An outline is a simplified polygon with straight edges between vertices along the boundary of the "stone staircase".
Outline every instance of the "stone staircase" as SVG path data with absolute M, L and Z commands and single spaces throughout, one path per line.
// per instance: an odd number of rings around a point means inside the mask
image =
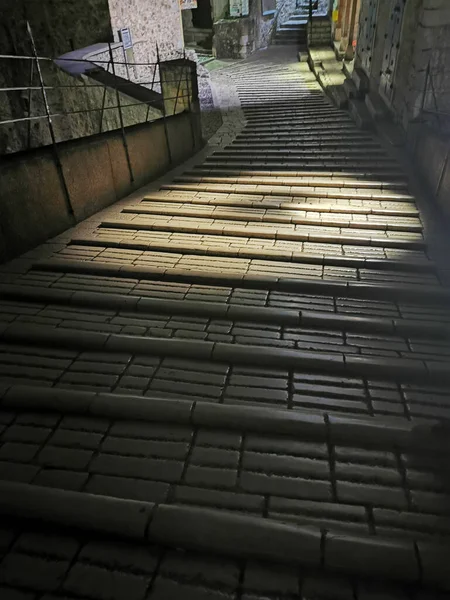
M 377 597 L 405 600 L 442 599 L 450 584 L 447 566 L 450 530 L 448 463 L 450 298 L 439 226 L 421 207 L 414 182 L 374 135 L 358 130 L 346 113 L 333 108 L 293 49 L 273 48 L 222 73 L 238 96 L 247 122 L 233 140 L 154 188 L 140 191 L 3 267 L 0 294 L 0 549 L 0 598 L 5 599 L 291 600 L 301 598 L 364 600 Z
M 301 10 L 289 16 L 289 20 L 281 24 L 277 30 L 275 35 L 274 42 L 277 45 L 295 45 L 302 49 L 306 49 L 307 41 L 307 33 L 308 13 Z

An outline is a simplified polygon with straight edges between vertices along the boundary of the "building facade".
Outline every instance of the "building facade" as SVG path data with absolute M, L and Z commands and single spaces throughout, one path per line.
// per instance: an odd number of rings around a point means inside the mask
M 347 22 L 341 11 L 342 2 L 353 4 L 357 15 L 356 39 L 353 78 L 366 105 L 376 119 L 389 119 L 397 125 L 398 139 L 403 140 L 435 197 L 449 212 L 450 175 L 450 0 L 361 0 L 359 7 L 356 0 L 340 0 L 335 18 L 335 46 L 340 34 L 344 49 Z

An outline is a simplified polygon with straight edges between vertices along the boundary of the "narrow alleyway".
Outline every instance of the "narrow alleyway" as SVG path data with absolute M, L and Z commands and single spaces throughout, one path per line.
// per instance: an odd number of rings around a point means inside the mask
M 2 268 L 0 303 L 0 529 L 0 600 L 52 600 L 66 598 L 149 600 L 410 599 L 442 598 L 438 590 L 449 589 L 450 513 L 448 420 L 450 371 L 450 290 L 439 260 L 444 251 L 437 223 L 419 212 L 412 186 L 398 161 L 373 134 L 357 129 L 346 113 L 333 108 L 291 48 L 273 48 L 219 73 L 221 89 L 228 89 L 223 127 L 211 141 L 212 147 L 160 185 L 144 189 Z

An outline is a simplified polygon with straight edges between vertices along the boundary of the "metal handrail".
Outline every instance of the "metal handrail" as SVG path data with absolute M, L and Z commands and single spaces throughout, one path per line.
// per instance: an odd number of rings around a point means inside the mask
M 116 92 L 116 102 L 111 105 L 105 106 L 106 94 L 106 86 L 100 83 L 88 84 L 77 83 L 73 84 L 47 84 L 44 80 L 45 74 L 41 69 L 41 65 L 51 63 L 58 69 L 62 61 L 87 63 L 92 66 L 104 64 L 108 73 L 111 66 L 114 75 L 118 65 L 137 66 L 143 66 L 153 71 L 151 82 L 147 77 L 142 81 L 137 77 L 132 80 L 121 79 L 120 90 L 126 94 L 126 87 L 139 85 L 158 92 L 162 84 L 161 77 L 157 77 L 162 60 L 158 49 L 156 62 L 126 62 L 122 60 L 116 60 L 112 53 L 112 45 L 107 46 L 110 55 L 108 61 L 100 60 L 90 57 L 90 60 L 73 58 L 59 58 L 41 57 L 33 44 L 33 56 L 0 54 L 0 60 L 24 61 L 30 64 L 28 79 L 28 85 L 20 85 L 12 86 L 9 81 L 5 87 L 0 87 L 0 92 L 26 94 L 28 98 L 27 106 L 23 111 L 24 117 L 12 114 L 0 116 L 0 127 L 28 123 L 27 149 L 31 147 L 31 124 L 42 121 L 47 121 L 52 144 L 56 147 L 59 142 L 56 138 L 53 120 L 67 118 L 76 115 L 86 115 L 99 113 L 100 126 L 94 127 L 93 133 L 103 131 L 103 116 L 106 111 L 117 111 L 123 136 L 125 135 L 122 111 L 139 105 L 147 108 L 144 122 L 148 122 L 151 108 L 154 104 L 154 100 L 145 98 L 129 102 L 121 98 L 118 88 Z M 79 91 L 92 89 L 104 89 L 103 98 L 98 99 L 101 105 L 97 106 L 97 101 L 93 107 L 91 100 L 96 100 L 95 96 L 86 98 L 86 104 L 84 108 L 73 110 L 52 110 L 47 93 L 55 91 L 75 90 L 75 94 Z M 171 52 L 169 62 L 174 58 L 174 54 L 181 54 L 186 63 L 181 70 L 173 74 L 169 72 L 165 75 L 164 82 L 173 88 L 176 95 L 166 94 L 165 101 L 175 101 L 175 115 L 177 103 L 183 101 L 183 106 L 187 107 L 186 100 L 191 107 L 191 100 L 185 88 L 181 89 L 181 80 L 191 77 L 190 68 L 185 53 Z M 38 111 L 35 99 L 38 92 L 42 98 Z M 33 79 L 33 72 L 39 74 L 39 86 Z M 165 119 L 173 113 L 167 114 L 164 108 L 162 115 L 158 117 Z M 28 36 L 32 39 L 31 26 L 27 24 Z M 127 143 L 124 137 L 124 147 L 127 152 Z M 45 114 L 41 109 L 45 107 Z M 188 84 L 187 90 L 191 89 Z M 43 139 L 38 140 L 42 143 Z

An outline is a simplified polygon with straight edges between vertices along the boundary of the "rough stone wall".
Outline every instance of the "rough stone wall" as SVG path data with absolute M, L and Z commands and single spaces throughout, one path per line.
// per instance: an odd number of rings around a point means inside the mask
M 0 53 L 32 56 L 32 48 L 26 28 L 26 20 L 30 22 L 38 54 L 42 56 L 56 57 L 72 49 L 111 39 L 107 0 L 84 0 L 80 2 L 72 1 L 63 3 L 56 0 L 14 0 L 0 0 Z M 30 143 L 32 147 L 50 143 L 47 123 L 43 120 L 35 120 L 29 125 L 25 123 L 6 125 L 0 125 L 0 154 L 26 149 Z M 30 92 L 0 92 L 0 120 L 15 119 L 29 116 L 31 107 L 31 115 L 45 114 L 41 91 L 37 90 Z M 66 88 L 63 94 L 60 90 L 48 90 L 48 96 L 52 112 L 57 113 L 69 110 L 75 111 L 80 109 L 88 103 L 95 102 L 95 92 L 90 90 L 94 97 L 92 100 L 86 90 L 70 90 Z M 30 85 L 30 61 L 6 60 L 0 60 L 0 85 L 5 88 Z M 51 63 L 42 62 L 42 71 L 46 85 L 72 85 L 78 83 L 54 67 Z M 55 117 L 54 124 L 58 139 L 67 139 L 67 128 L 75 130 L 77 136 L 85 135 L 83 127 L 89 127 L 89 117 L 84 122 L 80 131 L 80 117 L 73 116 L 70 123 Z M 32 85 L 40 85 L 35 68 Z
M 26 19 L 30 21 L 39 55 L 54 58 L 70 51 L 98 43 L 113 41 L 113 35 L 121 27 L 130 26 L 135 44 L 135 61 L 156 60 L 155 48 L 158 41 L 162 60 L 174 58 L 183 45 L 180 10 L 178 0 L 157 0 L 155 9 L 148 0 L 110 0 L 114 11 L 111 15 L 108 0 L 16 0 L 0 0 L 0 53 L 32 56 L 31 47 L 26 31 Z M 72 112 L 77 114 L 53 118 L 56 141 L 62 141 L 94 134 L 100 131 L 101 110 L 85 113 L 78 112 L 87 109 L 101 109 L 103 102 L 106 108 L 102 122 L 102 131 L 108 131 L 120 126 L 118 111 L 110 108 L 117 104 L 116 92 L 95 86 L 95 81 L 73 79 L 50 62 L 41 62 L 45 84 L 56 89 L 48 89 L 48 99 L 51 112 L 56 115 Z M 49 144 L 51 140 L 47 120 L 0 125 L 0 154 L 15 152 Z M 15 119 L 46 114 L 40 89 L 29 92 L 0 93 L 0 120 Z M 1 60 L 0 65 L 0 87 L 12 87 L 30 85 L 30 61 Z M 147 108 L 129 106 L 136 102 L 121 95 L 121 106 L 128 106 L 124 111 L 125 126 L 141 122 L 146 118 Z M 131 67 L 126 74 L 123 67 L 118 67 L 118 74 L 139 82 L 152 81 L 154 67 Z M 114 56 L 123 62 L 123 51 L 121 47 L 114 50 Z M 35 69 L 32 81 L 33 86 L 40 85 Z M 96 58 L 102 60 L 110 58 L 107 53 Z M 66 86 L 77 86 L 74 90 Z
M 184 44 L 182 22 L 179 0 L 108 0 L 112 28 L 115 40 L 119 41 L 118 32 L 121 28 L 129 27 L 133 38 L 135 62 L 154 62 L 156 58 L 156 44 L 158 44 L 161 55 L 165 58 L 174 57 L 183 49 Z
M 412 56 L 410 75 L 407 84 L 407 99 L 406 108 L 409 118 L 416 118 L 420 115 L 422 103 L 425 109 L 446 113 L 450 112 L 450 6 L 448 0 L 423 0 L 418 20 L 418 33 Z M 439 119 L 430 115 L 421 115 L 440 128 L 450 132 L 449 118 L 444 115 L 440 115 Z M 429 74 L 427 77 L 427 69 L 429 65 Z
M 406 4 L 402 27 L 399 52 L 394 79 L 394 92 L 392 100 L 392 109 L 398 121 L 406 128 L 410 117 L 410 105 L 411 77 L 414 77 L 414 72 L 421 66 L 411 57 L 419 57 L 421 54 L 421 49 L 417 55 L 417 50 L 421 45 L 421 40 L 423 32 L 419 24 L 420 14 L 423 0 L 411 0 Z
M 393 96 L 389 107 L 395 119 L 407 130 L 412 122 L 418 118 L 424 118 L 436 123 L 438 119 L 422 113 L 422 104 L 427 110 L 450 112 L 450 0 L 407 0 L 401 32 L 400 45 L 393 84 L 394 88 Z M 380 0 L 371 66 L 371 70 L 369 74 L 371 90 L 378 92 L 381 68 L 389 20 L 392 10 L 392 0 Z M 444 115 L 441 119 L 441 126 L 450 131 L 450 124 Z M 427 76 L 428 64 L 430 68 L 431 78 Z M 357 54 L 356 63 L 358 65 L 359 56 Z

